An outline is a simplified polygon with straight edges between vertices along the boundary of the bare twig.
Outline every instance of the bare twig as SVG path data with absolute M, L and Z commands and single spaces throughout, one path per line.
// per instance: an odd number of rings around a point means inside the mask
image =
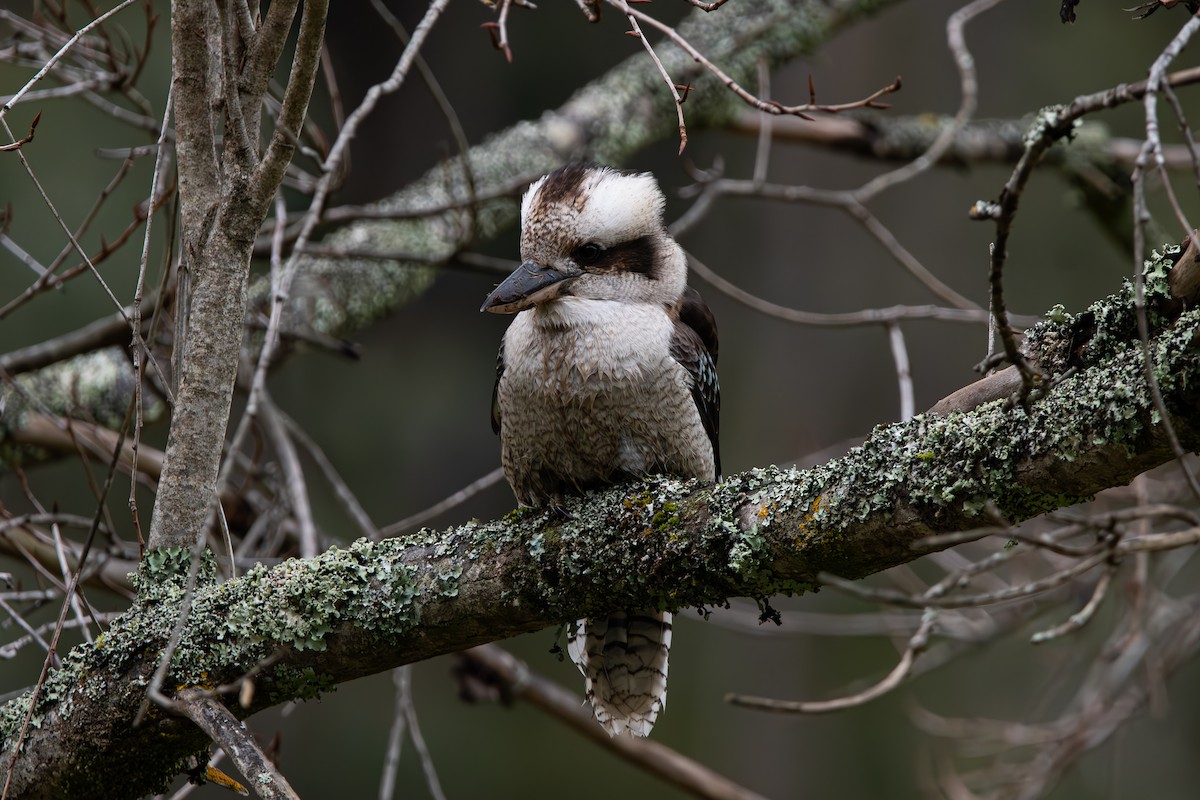
M 482 669 L 482 674 L 472 674 L 472 678 L 498 683 L 502 692 L 522 699 L 550 715 L 599 746 L 621 757 L 651 774 L 697 797 L 709 800 L 763 800 L 761 796 L 735 783 L 704 766 L 651 739 L 622 736 L 610 737 L 582 706 L 577 696 L 531 671 L 528 666 L 496 645 L 484 645 L 462 652 L 462 657 L 471 664 L 472 672 Z
M 253 734 L 220 702 L 195 689 L 185 689 L 179 692 L 179 708 L 209 736 L 230 758 L 259 797 L 284 800 L 299 800 L 299 796 L 254 740 Z
M 961 295 L 930 272 L 870 211 L 856 196 L 855 192 L 815 189 L 810 187 L 724 179 L 718 179 L 702 184 L 700 197 L 690 211 L 670 226 L 671 235 L 679 236 L 707 212 L 709 205 L 719 196 L 759 197 L 787 202 L 800 202 L 831 206 L 845 212 L 858 222 L 882 244 L 893 258 L 933 294 L 953 306 L 964 309 L 978 309 L 979 305 Z
M 1035 644 L 1044 643 L 1071 633 L 1083 627 L 1091 619 L 1106 595 L 1116 568 L 1116 564 L 1110 564 L 1108 569 L 1102 572 L 1091 597 L 1085 606 L 1062 623 L 1046 630 L 1036 632 L 1031 636 L 1030 641 Z
M 436 773 L 431 756 L 421 731 L 415 709 L 411 687 L 411 666 L 404 665 L 393 672 L 398 697 L 397 704 L 402 706 L 406 717 L 408 731 L 418 755 L 430 794 L 436 800 L 446 800 Z
M 65 591 L 52 639 L 37 682 L 34 687 L 28 709 L 14 743 L 6 771 L 4 787 L 0 795 L 0 800 L 7 799 L 13 775 L 13 769 L 22 751 L 22 747 L 34 714 L 38 697 L 56 657 L 56 649 L 66 621 L 66 617 L 89 555 L 105 511 L 105 502 L 112 484 L 123 442 L 123 436 L 112 453 L 104 485 L 92 523 L 79 556 L 78 564 Z M 130 413 L 123 424 L 128 425 Z
M 910 675 L 917 657 L 927 648 L 937 614 L 927 609 L 920 626 L 910 639 L 899 661 L 887 676 L 872 686 L 858 693 L 825 701 L 784 701 L 768 698 L 729 693 L 725 698 L 728 703 L 737 706 L 782 713 L 817 714 L 835 712 L 863 705 L 894 690 Z
M 471 497 L 497 483 L 503 478 L 503 471 L 502 467 L 497 467 L 486 475 L 469 484 L 462 489 L 430 507 L 400 520 L 385 527 L 379 532 L 382 537 L 389 537 L 401 534 L 423 524 L 427 521 L 459 505 Z
M 811 312 L 784 307 L 747 292 L 726 279 L 689 253 L 689 262 L 693 272 L 725 294 L 742 304 L 761 313 L 801 325 L 832 327 L 847 327 L 886 324 L 896 321 L 914 319 L 931 319 L 945 322 L 986 324 L 990 315 L 983 309 L 949 308 L 937 306 L 897 306 L 838 313 Z M 1024 324 L 1032 324 L 1038 321 L 1036 317 L 1021 317 Z
M 300 553 L 302 558 L 311 558 L 320 551 L 320 542 L 313 517 L 305 478 L 295 447 L 284 423 L 278 414 L 270 393 L 264 390 L 260 395 L 260 419 L 285 475 L 290 508 L 298 524 Z
M 906 593 L 886 589 L 862 587 L 855 583 L 827 573 L 821 573 L 818 577 L 821 583 L 849 594 L 903 607 L 918 608 L 963 608 L 1010 601 L 1049 591 L 1091 570 L 1110 556 L 1107 552 L 1100 552 L 1083 559 L 1044 578 L 1005 588 L 1000 590 L 976 595 L 936 597 L 914 597 Z
M 376 540 L 382 538 L 377 527 L 323 450 L 303 429 L 297 422 L 280 409 L 276 408 L 275 412 L 283 422 L 289 435 L 308 452 L 318 466 L 361 533 L 369 538 Z
M 38 112 L 31 123 L 28 134 L 21 139 L 5 145 L 0 145 L 0 152 L 8 152 L 20 149 L 26 144 L 33 141 L 36 128 L 41 117 L 41 112 Z
M 1146 82 L 1146 90 L 1143 100 L 1147 137 L 1133 174 L 1135 234 L 1134 266 L 1135 307 L 1138 330 L 1143 352 L 1144 377 L 1149 387 L 1155 408 L 1185 476 L 1196 498 L 1200 499 L 1200 483 L 1185 456 L 1186 452 L 1179 440 L 1171 415 L 1163 400 L 1155 371 L 1154 359 L 1149 344 L 1149 328 L 1145 300 L 1143 267 L 1145 227 L 1150 215 L 1146 208 L 1144 177 L 1147 157 L 1153 156 L 1157 170 L 1163 175 L 1165 187 L 1171 185 L 1163 164 L 1156 109 L 1157 93 L 1165 81 L 1166 69 L 1200 27 L 1200 17 L 1192 16 L 1153 64 Z M 1200 240 L 1185 219 L 1181 219 L 1193 246 L 1200 247 Z M 1172 204 L 1181 218 L 1183 214 L 1172 196 Z
M 951 123 L 943 127 L 938 136 L 925 153 L 908 164 L 893 171 L 876 177 L 859 189 L 856 194 L 859 201 L 864 202 L 891 187 L 911 179 L 936 164 L 948 150 L 958 134 L 973 116 L 977 105 L 978 86 L 972 57 L 966 46 L 963 31 L 967 22 L 998 4 L 1002 0 L 976 0 L 952 14 L 947 22 L 947 40 L 959 73 L 961 98 L 959 107 Z
M 72 48 L 87 34 L 99 26 L 108 19 L 132 5 L 139 0 L 124 0 L 122 2 L 100 15 L 81 28 L 62 45 L 58 51 L 46 61 L 34 76 L 27 81 L 25 85 L 6 102 L 0 106 L 0 120 L 2 120 L 9 110 L 20 102 L 26 93 L 38 82 L 43 79 Z
M 627 33 L 640 41 L 666 84 L 672 96 L 677 114 L 680 143 L 677 155 L 682 155 L 686 147 L 687 141 L 687 133 L 683 110 L 683 104 L 687 94 L 681 95 L 679 89 L 655 52 L 653 47 L 640 28 L 637 18 L 624 0 L 618 0 L 618 6 L 626 16 L 632 28 Z
M 371 87 L 360 104 L 348 117 L 323 166 L 324 171 L 305 217 L 292 254 L 284 266 L 272 293 L 272 308 L 269 326 L 260 351 L 251 384 L 247 408 L 234 434 L 229 450 L 231 454 L 239 451 L 249 430 L 250 424 L 257 412 L 258 397 L 264 391 L 267 370 L 279 339 L 279 330 L 283 306 L 289 296 L 300 256 L 317 225 L 339 167 L 360 124 L 374 109 L 382 97 L 399 89 L 425 40 L 449 0 L 433 0 L 388 79 Z M 228 480 L 230 460 L 221 469 L 221 484 Z
M 414 60 L 414 65 L 446 121 L 458 148 L 467 195 L 466 209 L 469 214 L 469 230 L 464 238 L 473 239 L 478 226 L 479 200 L 476 189 L 476 180 L 470 157 L 470 144 L 455 108 L 423 56 L 418 52 Z M 392 28 L 401 44 L 406 47 L 411 37 L 400 21 L 386 7 L 381 0 L 371 0 L 373 8 L 388 25 Z M 339 115 L 339 124 L 343 121 Z
M 858 108 L 882 108 L 887 107 L 877 102 L 879 97 L 899 90 L 901 86 L 900 78 L 864 98 L 850 103 L 831 105 L 820 105 L 813 103 L 789 106 L 773 101 L 760 99 L 749 92 L 708 58 L 672 26 L 629 6 L 626 0 L 610 0 L 626 16 L 659 31 L 717 79 L 744 102 L 762 112 L 774 115 L 790 115 L 805 118 L 809 112 L 827 112 L 832 113 Z
M 407 726 L 406 700 L 412 700 L 401 693 L 399 685 L 400 681 L 399 672 L 408 667 L 399 667 L 392 671 L 395 695 L 392 719 L 381 775 L 379 794 L 379 800 L 392 800 L 395 794 L 396 776 Z
M 752 176 L 752 180 L 758 184 L 766 181 L 770 157 L 770 152 L 774 129 L 775 115 L 754 114 L 755 118 L 761 120 L 755 151 L 755 161 Z M 759 96 L 766 96 L 770 95 L 770 68 L 765 60 L 760 59 L 757 66 Z
M 902 329 L 897 322 L 893 321 L 886 324 L 893 361 L 895 365 L 899 390 L 900 406 L 900 421 L 906 421 L 912 418 L 915 413 L 915 404 L 913 392 L 913 384 L 905 342 Z

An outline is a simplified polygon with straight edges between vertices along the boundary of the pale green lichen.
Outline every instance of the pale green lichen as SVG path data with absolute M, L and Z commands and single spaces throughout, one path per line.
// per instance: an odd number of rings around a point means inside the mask
M 1018 520 L 1088 499 L 1087 491 L 1072 492 L 1072 472 L 1094 455 L 1095 446 L 1119 447 L 1122 460 L 1144 449 L 1151 427 L 1159 422 L 1144 376 L 1144 362 L 1134 316 L 1132 286 L 1128 286 L 1076 316 L 1058 308 L 1029 334 L 1029 349 L 1039 354 L 1038 362 L 1058 383 L 1034 403 L 1029 414 L 1002 401 L 943 416 L 926 414 L 904 423 L 877 427 L 863 445 L 824 465 L 806 470 L 755 469 L 726 481 L 713 493 L 713 517 L 743 496 L 742 536 L 731 551 L 730 567 L 752 584 L 761 558 L 780 558 L 782 550 L 758 547 L 758 537 L 786 545 L 790 540 L 821 568 L 856 576 L 881 567 L 860 549 L 865 542 L 847 532 L 874 531 L 876 547 L 888 540 L 888 530 L 913 519 L 889 521 L 889 514 L 900 513 L 931 523 L 948 513 L 954 519 L 977 517 L 992 503 L 1009 519 Z M 1200 356 L 1196 347 L 1200 310 L 1172 318 L 1165 277 L 1178 248 L 1170 247 L 1148 263 L 1145 291 L 1153 340 L 1151 349 L 1155 375 L 1165 396 L 1186 398 Z M 1029 482 L 1021 470 L 1035 461 L 1051 469 L 1064 464 L 1061 480 Z M 715 536 L 732 535 L 727 519 L 719 521 Z M 902 541 L 894 558 L 904 561 Z
M 238 579 L 215 585 L 211 553 L 205 555 L 187 626 L 172 659 L 168 682 L 169 686 L 204 686 L 241 674 L 280 648 L 300 651 L 324 649 L 328 635 L 346 623 L 378 638 L 394 639 L 410 631 L 420 620 L 418 568 L 403 562 L 407 541 L 396 539 L 374 544 L 363 539 L 346 548 L 334 548 L 311 560 L 293 559 L 271 568 L 257 566 Z M 170 635 L 185 593 L 190 554 L 178 548 L 149 552 L 134 580 L 139 591 L 135 607 L 112 623 L 99 642 L 74 648 L 48 679 L 39 698 L 39 708 L 69 715 L 76 692 L 98 700 L 106 691 L 102 680 L 81 680 L 81 676 L 102 674 L 108 667 L 146 656 L 156 660 Z M 23 714 L 18 701 L 2 706 L 0 735 L 11 736 L 14 720 Z M 457 577 L 452 569 L 432 579 L 443 596 L 455 591 Z M 291 682 L 323 690 L 322 676 L 300 672 Z
M 1068 107 L 1061 105 L 1051 105 L 1043 108 L 1035 115 L 1024 137 L 1024 143 L 1027 149 L 1036 146 L 1046 137 L 1053 139 L 1059 138 L 1064 132 L 1059 130 L 1063 124 L 1063 116 Z M 1079 119 L 1070 120 L 1069 124 L 1072 130 L 1079 124 Z
M 319 699 L 322 694 L 335 691 L 337 687 L 335 676 L 324 673 L 319 673 L 311 667 L 294 668 L 288 665 L 282 665 L 273 671 L 269 689 L 272 702 L 276 703 L 294 700 L 308 700 Z
M 47 456 L 45 450 L 11 444 L 11 432 L 22 427 L 31 410 L 26 401 L 27 396 L 37 398 L 37 412 L 88 419 L 110 428 L 119 428 L 125 418 L 133 393 L 134 385 L 127 352 L 120 348 L 106 348 L 65 360 L 33 372 L 17 375 L 16 386 L 6 385 L 0 388 L 0 463 L 10 464 L 41 460 Z M 161 419 L 167 408 L 151 390 L 143 394 L 143 420 L 148 423 Z

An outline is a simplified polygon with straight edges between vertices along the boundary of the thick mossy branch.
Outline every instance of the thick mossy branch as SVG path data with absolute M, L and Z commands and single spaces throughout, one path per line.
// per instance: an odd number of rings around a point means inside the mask
M 255 705 L 239 715 L 295 698 L 312 697 L 344 680 L 559 623 L 613 607 L 679 607 L 717 604 L 732 596 L 762 597 L 812 588 L 821 570 L 856 578 L 917 557 L 911 543 L 927 535 L 992 524 L 984 509 L 989 501 L 1012 522 L 1074 503 L 1171 459 L 1171 451 L 1150 400 L 1128 287 L 1077 316 L 1057 309 L 1029 334 L 1041 364 L 1062 378 L 1028 412 L 999 400 L 967 413 L 923 415 L 903 424 L 881 426 L 848 455 L 811 470 L 758 469 L 732 476 L 716 486 L 667 478 L 648 479 L 572 500 L 569 519 L 553 512 L 515 511 L 504 519 L 372 543 L 366 540 L 216 584 L 206 569 L 167 683 L 168 687 L 217 687 L 266 662 L 258 674 Z M 77 647 L 48 681 L 33 715 L 34 725 L 13 774 L 18 797 L 116 797 L 158 790 L 206 741 L 194 726 L 155 709 L 137 730 L 130 724 L 183 599 L 178 576 L 186 573 L 186 553 L 160 550 L 147 556 L 138 579 L 139 601 L 92 646 Z M 1176 247 L 1149 266 L 1146 279 L 1156 377 L 1185 447 L 1200 443 L 1200 311 L 1184 311 L 1167 290 L 1167 271 L 1179 255 Z M 9 749 L 30 703 L 27 695 L 0 708 L 0 728 Z

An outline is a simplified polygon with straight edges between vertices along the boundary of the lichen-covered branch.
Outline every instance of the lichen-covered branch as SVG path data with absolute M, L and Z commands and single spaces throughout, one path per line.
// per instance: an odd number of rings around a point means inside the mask
M 166 685 L 208 687 L 231 683 L 257 667 L 255 704 L 238 715 L 294 698 L 312 696 L 338 682 L 556 624 L 617 605 L 676 608 L 717 604 L 732 596 L 765 597 L 815 588 L 820 571 L 858 578 L 917 557 L 913 543 L 925 536 L 992 524 L 994 511 L 1014 522 L 1085 499 L 1172 458 L 1144 379 L 1131 290 L 1127 288 L 1075 316 L 1059 309 L 1027 335 L 1042 368 L 1062 379 L 1028 410 L 999 400 L 969 412 L 919 416 L 906 423 L 879 427 L 848 455 L 811 470 L 759 469 L 731 476 L 717 485 L 655 477 L 571 501 L 569 520 L 553 512 L 521 511 L 501 520 L 376 542 L 359 541 L 308 560 L 292 560 L 216 585 L 208 564 Z M 184 594 L 178 583 L 186 551 L 153 551 L 142 564 L 137 603 L 92 646 L 77 647 L 47 682 L 33 715 L 35 725 L 13 770 L 17 797 L 133 796 L 162 788 L 207 741 L 198 729 L 155 708 L 139 729 L 130 725 Z M 1155 374 L 1184 445 L 1200 445 L 1200 314 L 1171 295 L 1167 273 L 1181 251 L 1173 247 L 1146 272 Z M 0 708 L 0 732 L 8 741 L 28 710 L 28 695 Z

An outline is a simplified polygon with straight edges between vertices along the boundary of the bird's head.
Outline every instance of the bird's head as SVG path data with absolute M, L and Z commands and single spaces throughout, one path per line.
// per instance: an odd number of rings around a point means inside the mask
M 481 310 L 503 313 L 513 313 L 563 297 L 643 303 L 672 303 L 682 292 L 686 283 L 686 258 L 681 248 L 668 236 L 662 221 L 664 197 L 652 174 L 624 172 L 605 167 L 571 163 L 534 182 L 523 196 L 521 214 L 521 254 L 523 263 L 485 299 Z

